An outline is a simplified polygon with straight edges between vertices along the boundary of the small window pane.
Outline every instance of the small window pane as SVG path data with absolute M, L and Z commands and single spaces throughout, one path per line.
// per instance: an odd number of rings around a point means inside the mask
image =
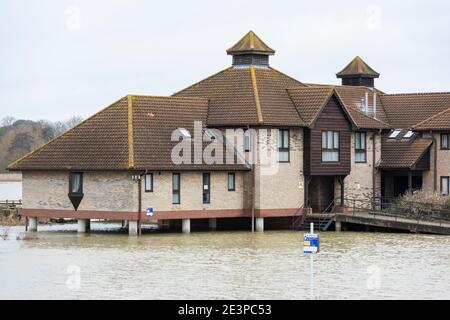
M 289 151 L 280 151 L 278 152 L 279 156 L 279 161 L 281 162 L 285 162 L 289 161 Z
M 450 134 L 442 134 L 442 140 L 441 138 L 442 144 L 441 148 L 444 149 L 449 149 L 450 147 L 449 142 Z
M 355 161 L 358 162 L 366 162 L 366 153 L 363 151 L 357 151 L 355 155 Z
M 289 131 L 287 130 L 283 130 L 283 143 L 282 147 L 285 148 L 289 148 Z
M 324 131 L 322 133 L 322 148 L 325 149 L 327 148 L 327 133 L 328 132 Z
M 81 185 L 81 174 L 79 173 L 73 173 L 72 172 L 70 181 L 71 183 L 70 189 L 71 193 L 80 193 L 82 192 Z
M 245 130 L 244 135 L 244 151 L 250 151 L 251 149 L 251 131 L 249 130 Z
M 153 191 L 153 174 L 151 173 L 145 175 L 145 190 L 146 192 L 150 192 Z
M 322 161 L 325 162 L 335 162 L 339 161 L 339 153 L 336 151 L 323 151 L 322 154 Z
M 327 139 L 327 149 L 332 149 L 333 147 L 333 133 L 332 131 L 328 131 L 327 134 L 328 134 Z
M 339 134 L 338 132 L 334 132 L 334 144 L 333 148 L 335 149 L 339 149 Z
M 173 204 L 179 204 L 180 202 L 180 197 L 179 193 L 173 193 L 173 197 L 172 200 Z
M 228 176 L 228 190 L 230 191 L 234 191 L 235 189 L 235 174 L 233 173 L 229 173 Z
M 446 177 L 447 178 L 442 178 L 442 188 L 441 186 L 442 190 L 442 194 L 444 194 L 448 195 L 450 191 L 449 183 L 450 178 Z

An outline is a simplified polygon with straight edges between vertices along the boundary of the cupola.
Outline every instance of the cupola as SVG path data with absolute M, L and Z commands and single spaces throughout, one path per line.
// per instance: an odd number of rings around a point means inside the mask
M 379 77 L 381 75 L 374 70 L 358 56 L 352 60 L 343 70 L 336 74 L 337 78 L 342 78 L 342 85 L 357 86 L 365 86 L 373 88 L 374 86 L 374 79 Z
M 249 65 L 264 66 L 269 66 L 269 56 L 274 54 L 276 52 L 268 46 L 252 31 L 250 31 L 233 46 L 227 50 L 227 54 L 232 56 L 233 60 L 232 62 L 233 66 L 245 66 Z

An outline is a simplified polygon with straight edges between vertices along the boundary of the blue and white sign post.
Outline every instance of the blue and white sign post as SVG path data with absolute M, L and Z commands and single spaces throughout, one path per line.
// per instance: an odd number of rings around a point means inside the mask
M 146 211 L 146 215 L 149 216 L 153 216 L 154 212 L 154 208 L 152 207 L 147 207 Z
M 313 261 L 314 254 L 316 254 L 320 252 L 320 238 L 319 234 L 314 234 L 314 223 L 310 223 L 310 233 L 308 234 L 304 234 L 304 253 L 310 255 L 310 296 L 312 300 L 314 296 L 314 259 Z

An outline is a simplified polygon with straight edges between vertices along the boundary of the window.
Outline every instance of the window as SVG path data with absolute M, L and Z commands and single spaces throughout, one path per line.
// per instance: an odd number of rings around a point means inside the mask
M 445 195 L 449 195 L 450 193 L 450 177 L 441 177 L 441 193 Z
M 83 188 L 82 183 L 83 182 L 82 177 L 82 173 L 70 173 L 69 176 L 69 193 L 81 193 L 83 192 Z
M 402 129 L 395 129 L 394 132 L 393 130 L 389 136 L 389 138 L 395 139 L 393 138 L 395 138 L 400 134 L 401 130 Z
M 203 173 L 203 203 L 210 203 L 210 173 Z
M 178 173 L 173 173 L 172 182 L 172 203 L 175 204 L 180 204 L 180 174 Z
M 191 138 L 191 134 L 190 133 L 187 129 L 183 128 L 178 128 L 179 133 L 185 138 Z
M 441 149 L 448 150 L 450 150 L 450 133 L 442 133 L 441 136 Z
M 278 134 L 278 161 L 281 162 L 289 162 L 289 153 L 290 143 L 289 130 L 287 129 L 279 129 Z
M 244 132 L 244 150 L 245 152 L 249 152 L 251 149 L 251 131 L 247 129 Z
M 235 191 L 235 173 L 228 173 L 228 191 Z
M 145 176 L 145 192 L 153 192 L 153 173 L 147 173 Z
M 322 162 L 338 162 L 339 160 L 339 152 L 340 136 L 339 131 L 322 131 Z
M 363 162 L 363 163 L 367 161 L 366 158 L 366 132 L 355 132 L 355 162 Z
M 413 131 L 409 130 L 404 136 L 404 138 L 411 139 L 409 138 L 413 137 L 414 133 Z

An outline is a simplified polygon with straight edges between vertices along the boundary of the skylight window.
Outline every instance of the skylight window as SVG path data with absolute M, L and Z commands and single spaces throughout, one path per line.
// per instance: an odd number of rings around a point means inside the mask
M 389 138 L 395 138 L 400 134 L 401 130 L 402 129 L 395 129 L 389 136 Z
M 185 138 L 191 138 L 191 135 L 187 129 L 183 128 L 178 128 L 179 133 Z
M 408 139 L 412 137 L 414 134 L 414 132 L 410 130 L 404 135 L 404 138 L 408 138 Z

